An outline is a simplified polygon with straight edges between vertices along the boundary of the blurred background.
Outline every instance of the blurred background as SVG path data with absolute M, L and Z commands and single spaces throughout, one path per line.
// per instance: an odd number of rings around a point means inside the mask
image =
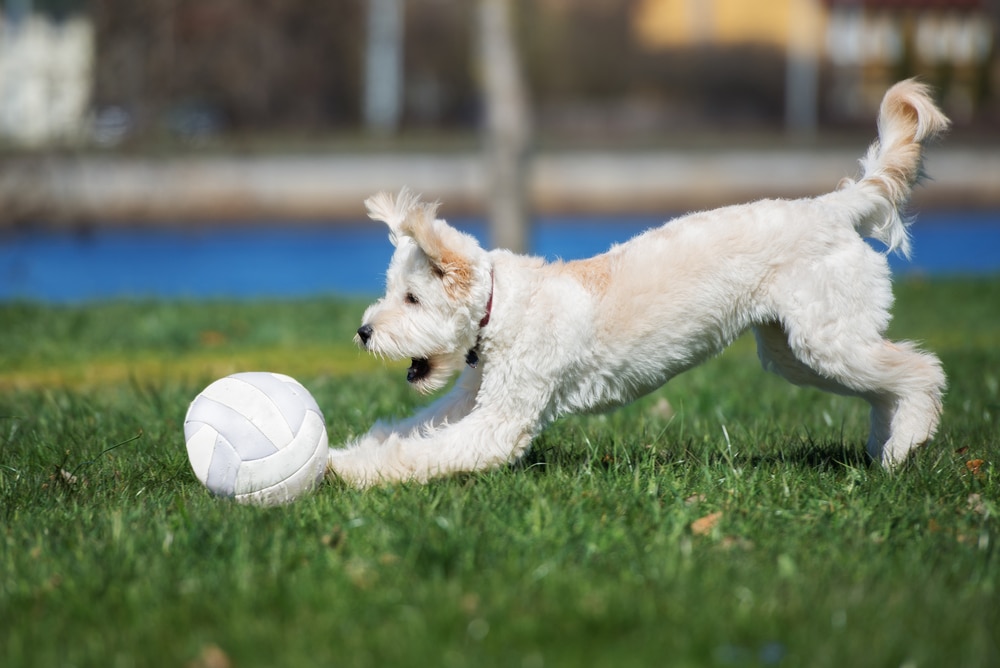
M 892 82 L 914 75 L 933 85 L 955 129 L 927 158 L 933 181 L 914 201 L 929 223 L 915 226 L 917 262 L 900 270 L 977 273 L 1000 271 L 1000 63 L 997 56 L 1000 3 L 992 0 L 342 0 L 0 0 L 0 298 L 68 300 L 124 296 L 239 296 L 377 292 L 389 251 L 381 229 L 360 228 L 363 198 L 378 190 L 408 186 L 443 202 L 442 212 L 491 244 L 567 258 L 591 254 L 677 212 L 767 196 L 792 197 L 823 192 L 857 171 L 857 161 L 874 135 L 878 103 Z

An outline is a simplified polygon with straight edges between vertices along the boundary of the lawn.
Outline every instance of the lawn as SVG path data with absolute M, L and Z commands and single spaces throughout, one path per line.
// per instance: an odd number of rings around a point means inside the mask
M 919 340 L 941 355 L 951 381 L 940 436 L 901 473 L 889 476 L 864 459 L 867 410 L 862 402 L 792 387 L 759 369 L 751 339 L 743 338 L 727 353 L 624 409 L 606 415 L 564 419 L 543 434 L 526 460 L 505 470 L 358 492 L 333 481 L 292 505 L 264 510 L 211 497 L 188 470 L 181 425 L 188 403 L 210 380 L 238 370 L 269 369 L 294 375 L 310 389 L 324 411 L 332 443 L 342 442 L 380 417 L 402 416 L 423 400 L 406 387 L 404 366 L 372 361 L 349 343 L 364 304 L 322 299 L 276 303 L 115 302 L 76 307 L 0 304 L 0 665 L 5 666 L 647 666 L 1000 666 L 1000 278 L 901 281 L 892 336 Z

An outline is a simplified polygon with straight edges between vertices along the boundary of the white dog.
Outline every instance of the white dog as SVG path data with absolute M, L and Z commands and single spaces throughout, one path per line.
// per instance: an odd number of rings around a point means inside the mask
M 343 480 L 362 487 L 386 481 L 425 481 L 434 476 L 487 469 L 518 460 L 544 427 L 565 414 L 603 410 L 632 401 L 720 351 L 747 329 L 753 329 L 762 366 L 795 383 L 862 398 L 871 404 L 870 456 L 890 470 L 934 435 L 939 421 L 945 378 L 938 359 L 907 342 L 895 343 L 884 339 L 893 300 L 887 259 L 861 239 L 868 236 L 908 255 L 907 227 L 900 213 L 921 173 L 922 143 L 947 128 L 949 121 L 934 105 L 926 87 L 910 79 L 894 85 L 883 98 L 878 121 L 879 137 L 862 160 L 862 178 L 843 181 L 836 191 L 812 199 L 764 201 L 687 215 L 586 260 L 550 263 L 500 250 L 484 251 L 474 239 L 436 218 L 436 205 L 424 204 L 404 190 L 395 198 L 382 192 L 366 202 L 370 217 L 387 223 L 395 250 L 388 272 L 386 295 L 367 309 L 355 341 L 372 353 L 394 359 L 413 358 L 406 380 L 425 393 L 442 387 L 455 372 L 462 371 L 452 391 L 415 416 L 395 424 L 381 424 L 343 449 L 331 449 L 328 468 Z

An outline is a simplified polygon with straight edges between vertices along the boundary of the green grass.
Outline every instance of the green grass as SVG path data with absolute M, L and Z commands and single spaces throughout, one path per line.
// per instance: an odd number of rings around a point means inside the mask
M 505 470 L 359 492 L 333 482 L 286 508 L 242 507 L 210 496 L 189 471 L 180 427 L 190 398 L 221 373 L 265 367 L 290 373 L 306 384 L 323 407 L 333 443 L 365 430 L 376 417 L 404 415 L 422 400 L 406 387 L 400 366 L 384 367 L 353 351 L 349 342 L 363 305 L 320 300 L 281 304 L 114 303 L 84 307 L 0 306 L 0 663 L 4 666 L 443 666 L 991 666 L 1000 664 L 1000 443 L 1000 279 L 901 283 L 893 335 L 917 339 L 942 355 L 951 383 L 939 438 L 902 473 L 891 477 L 864 461 L 867 410 L 861 402 L 794 388 L 760 371 L 749 340 L 639 402 L 606 416 L 565 418 L 542 436 L 527 461 Z

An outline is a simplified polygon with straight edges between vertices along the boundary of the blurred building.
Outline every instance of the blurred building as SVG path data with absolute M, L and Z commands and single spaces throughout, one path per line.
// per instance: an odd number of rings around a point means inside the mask
M 949 112 L 959 123 L 971 121 L 979 111 L 994 102 L 996 79 L 996 25 L 993 5 L 985 0 L 771 0 L 762 3 L 739 0 L 640 0 L 633 15 L 635 35 L 645 49 L 683 51 L 711 46 L 725 47 L 746 43 L 785 51 L 789 59 L 805 59 L 816 68 L 814 76 L 826 78 L 824 110 L 834 119 L 869 118 L 888 86 L 896 80 L 919 74 L 940 89 Z
M 96 143 L 114 144 L 135 137 L 163 137 L 196 143 L 219 135 L 353 133 L 368 125 L 393 131 L 473 131 L 482 121 L 475 29 L 476 0 L 339 0 L 333 4 L 302 0 L 3 0 L 4 19 L 0 24 L 0 138 L 32 146 L 87 136 Z M 939 90 L 946 110 L 957 123 L 988 135 L 1000 131 L 1000 76 L 997 64 L 997 1 L 986 0 L 510 0 L 516 11 L 520 56 L 540 135 L 618 139 L 621 133 L 675 135 L 721 127 L 754 130 L 788 127 L 810 131 L 836 124 L 869 123 L 881 94 L 892 81 L 918 74 Z M 381 6 L 399 12 L 392 22 L 370 20 Z M 371 75 L 371 63 L 380 61 L 382 69 Z
M 834 112 L 848 117 L 865 112 L 876 104 L 888 82 L 918 73 L 941 90 L 944 105 L 953 119 L 960 124 L 971 122 L 979 112 L 994 101 L 996 81 L 996 24 L 988 11 L 990 3 L 980 0 L 826 0 L 827 15 L 824 45 L 831 72 L 830 106 Z
M 0 18 L 0 138 L 25 146 L 39 146 L 51 143 L 79 140 L 85 131 L 93 84 L 94 38 L 91 21 L 81 16 L 60 22 L 38 13 L 12 18 L 9 14 Z
M 633 18 L 636 37 L 645 48 L 654 49 L 686 47 L 708 44 L 757 43 L 783 48 L 796 28 L 793 22 L 793 12 L 795 5 L 811 4 L 812 0 L 769 0 L 765 2 L 747 2 L 743 0 L 641 0 L 634 9 Z

